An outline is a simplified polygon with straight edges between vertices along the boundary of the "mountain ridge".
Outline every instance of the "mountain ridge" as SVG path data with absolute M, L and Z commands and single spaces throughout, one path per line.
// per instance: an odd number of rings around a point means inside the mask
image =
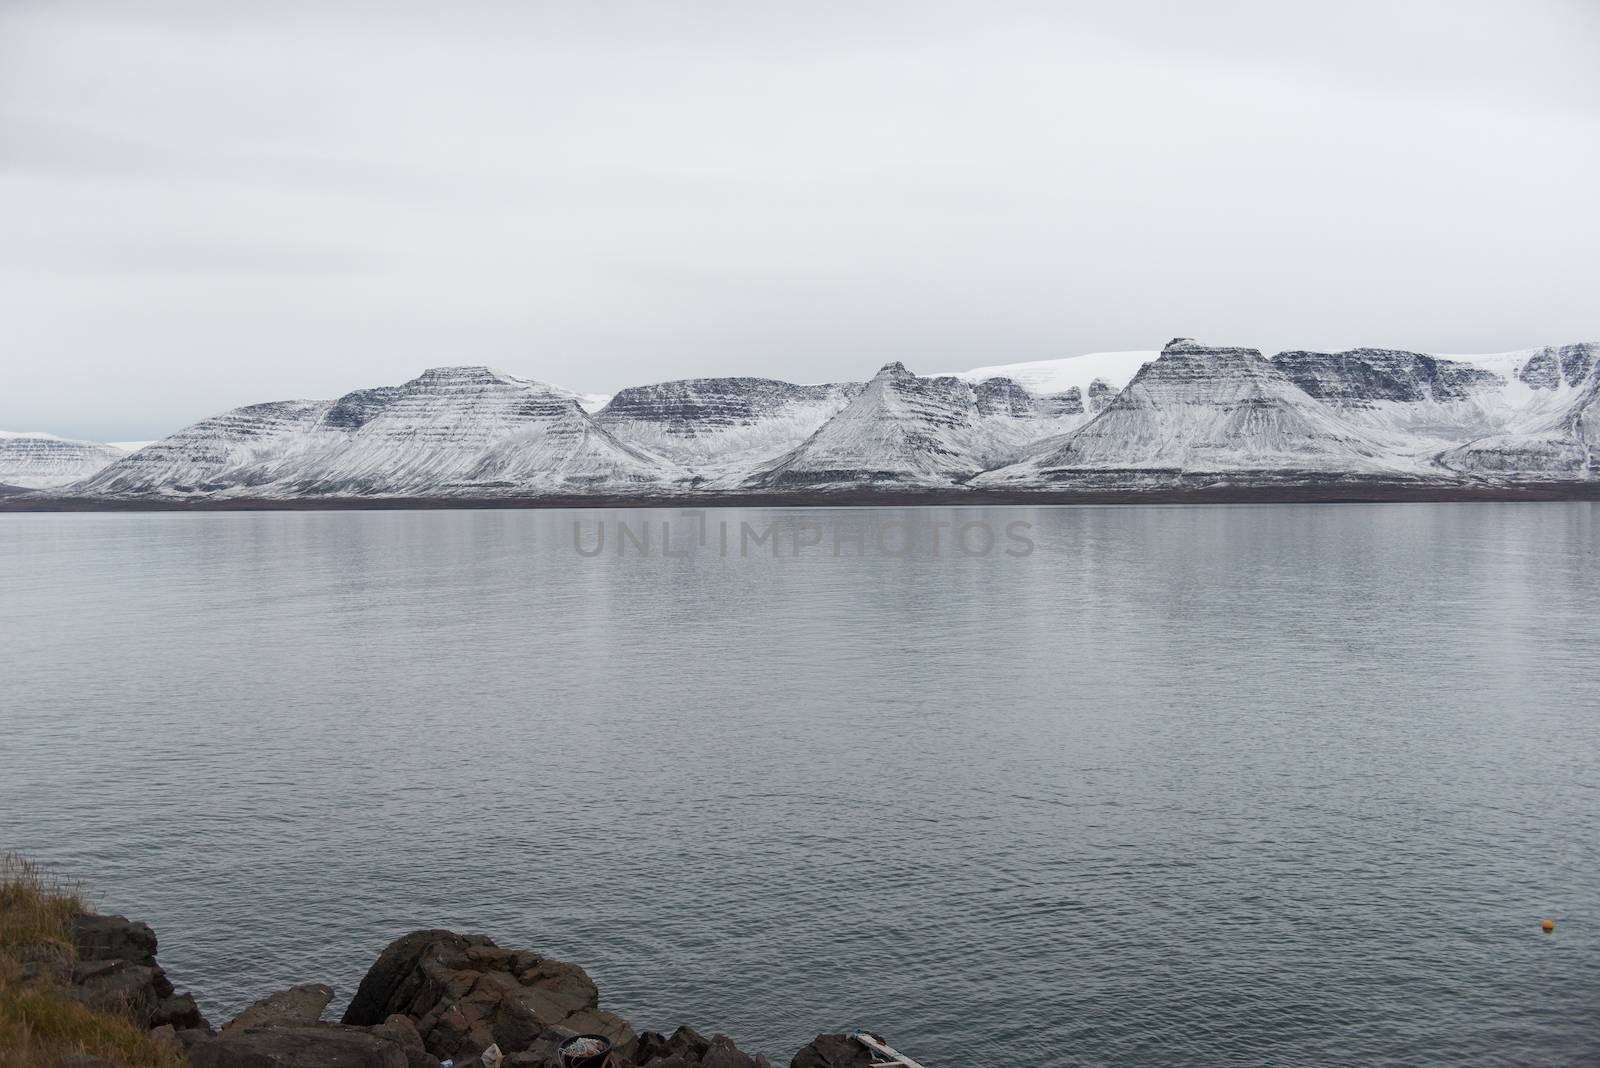
M 716 495 L 831 496 L 858 491 L 1003 494 L 1156 490 L 1201 485 L 1272 488 L 1293 485 L 1492 486 L 1577 484 L 1600 479 L 1600 344 L 1579 342 L 1484 356 L 1445 356 L 1395 349 L 1289 350 L 1267 357 L 1257 350 L 1175 338 L 1156 353 L 1096 353 L 1078 368 L 1071 358 L 924 376 L 893 360 L 868 381 L 804 385 L 757 377 L 684 379 L 626 388 L 597 406 L 597 397 L 475 365 L 430 368 L 408 382 L 353 391 L 335 399 L 266 402 L 218 413 L 129 454 L 92 442 L 69 443 L 80 467 L 59 469 L 55 483 L 21 487 L 6 474 L 7 444 L 28 440 L 36 453 L 48 435 L 0 434 L 0 481 L 9 500 L 170 501 L 537 498 L 682 499 Z

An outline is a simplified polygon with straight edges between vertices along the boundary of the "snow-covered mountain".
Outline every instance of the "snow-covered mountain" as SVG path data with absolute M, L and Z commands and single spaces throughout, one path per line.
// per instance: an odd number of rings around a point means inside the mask
M 595 422 L 620 439 L 697 470 L 703 477 L 714 478 L 730 471 L 740 474 L 797 446 L 865 389 L 865 383 L 802 385 L 764 378 L 730 377 L 671 381 L 621 390 L 597 413 Z
M 1447 469 L 1474 476 L 1519 480 L 1546 479 L 1555 481 L 1600 479 L 1600 344 L 1588 343 L 1532 350 L 1511 367 L 1512 380 L 1505 392 L 1510 413 L 1499 432 L 1475 438 L 1438 455 L 1438 463 Z
M 985 473 L 972 484 L 988 488 L 1075 483 L 1085 485 L 1135 485 L 1168 482 L 1195 475 L 1225 475 L 1261 481 L 1398 477 L 1411 466 L 1395 459 L 1392 446 L 1346 421 L 1296 383 L 1282 368 L 1255 349 L 1204 346 L 1190 339 L 1175 339 L 1162 350 L 1159 358 L 1144 365 L 1125 388 L 1089 423 L 1060 437 L 1039 443 L 1018 463 Z M 1337 388 L 1337 376 L 1319 381 L 1314 374 L 1307 381 L 1319 390 Z
M 1086 416 L 1079 400 L 1058 394 L 1041 398 L 1008 378 L 987 377 L 976 383 L 954 376 L 918 377 L 897 361 L 884 366 L 860 394 L 796 448 L 752 473 L 744 482 L 752 488 L 833 487 L 856 485 L 949 486 L 1020 455 L 1028 442 L 1078 423 Z
M 84 479 L 126 455 L 128 450 L 114 445 L 66 438 L 43 432 L 0 432 L 0 485 L 23 489 L 47 489 L 65 486 Z
M 187 495 L 284 497 L 315 496 L 438 496 L 555 493 L 678 481 L 685 473 L 668 460 L 617 440 L 593 420 L 572 392 L 478 367 L 434 368 L 404 385 L 357 391 L 333 401 L 285 401 L 241 408 L 207 419 L 119 461 L 75 488 L 78 493 L 96 495 Z
M 134 452 L 44 435 L 0 435 L 0 485 L 86 498 L 229 499 L 605 496 L 691 499 L 701 494 L 816 494 L 856 488 L 1006 492 L 1338 484 L 1474 486 L 1600 482 L 1600 344 L 1576 344 L 1480 356 L 1448 356 L 1379 348 L 1276 354 L 1177 339 L 1160 352 L 1104 353 L 924 377 L 889 363 L 870 382 L 801 385 L 761 378 L 692 379 L 623 389 L 596 411 L 597 397 L 479 367 L 437 367 L 401 385 L 359 390 L 334 400 L 272 402 L 223 412 Z

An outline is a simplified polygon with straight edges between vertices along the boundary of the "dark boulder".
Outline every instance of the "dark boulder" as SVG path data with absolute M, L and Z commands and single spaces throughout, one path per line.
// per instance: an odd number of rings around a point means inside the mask
M 710 1047 L 700 1060 L 700 1068 L 755 1068 L 766 1063 L 764 1058 L 757 1058 L 738 1050 L 729 1036 L 717 1035 L 712 1038 Z
M 681 1025 L 670 1037 L 654 1032 L 646 1032 L 639 1037 L 635 1055 L 639 1066 L 649 1065 L 658 1060 L 664 1061 L 676 1057 L 688 1064 L 697 1064 L 710 1048 L 711 1042 L 689 1027 Z
M 194 1045 L 189 1052 L 189 1068 L 438 1068 L 439 1061 L 425 1054 L 409 1053 L 401 1043 L 367 1029 L 334 1024 L 315 1024 L 296 1026 L 272 1026 L 250 1029 L 227 1030 Z
M 630 1026 L 618 1016 L 599 1010 L 596 985 L 581 968 L 527 951 L 503 950 L 486 937 L 428 929 L 405 935 L 386 948 L 363 980 L 342 1021 L 349 1026 L 374 1026 L 396 1014 L 412 1019 L 429 1054 L 464 1062 L 495 1044 L 507 1055 L 529 1051 L 542 1038 L 593 1032 L 610 1038 L 622 1058 L 631 1059 L 635 1036 Z
M 418 993 L 427 982 L 421 967 L 425 955 L 490 943 L 485 936 L 462 936 L 446 930 L 420 930 L 401 937 L 386 947 L 364 977 L 343 1016 L 342 1022 L 349 1025 L 368 1026 L 379 1024 L 388 1016 L 395 1013 L 407 1014 Z
M 79 960 L 122 960 L 134 965 L 154 966 L 158 943 L 155 933 L 148 925 L 119 915 L 101 915 L 86 913 L 76 916 L 73 922 L 74 947 Z
M 222 1028 L 223 1032 L 261 1027 L 306 1025 L 320 1022 L 322 1013 L 333 997 L 334 989 L 324 984 L 311 983 L 298 985 L 270 995 L 255 1002 Z
M 98 1010 L 125 1012 L 145 1028 L 171 1027 L 178 1031 L 210 1029 L 191 995 L 177 992 L 156 959 L 157 937 L 148 925 L 119 916 L 84 913 L 73 918 L 73 940 L 77 961 L 71 966 L 70 981 L 76 997 Z
M 176 993 L 160 1000 L 150 1016 L 150 1027 L 172 1026 L 175 1030 L 200 1029 L 207 1029 L 208 1025 L 192 996 L 188 993 Z
M 770 1068 L 769 1062 L 763 1056 L 753 1056 L 738 1049 L 730 1037 L 719 1034 L 708 1039 L 686 1026 L 681 1026 L 669 1037 L 656 1032 L 647 1032 L 639 1037 L 634 1053 L 634 1064 L 639 1068 Z
M 840 1034 L 822 1034 L 798 1052 L 791 1062 L 791 1068 L 865 1068 L 874 1058 L 866 1047 L 848 1035 Z

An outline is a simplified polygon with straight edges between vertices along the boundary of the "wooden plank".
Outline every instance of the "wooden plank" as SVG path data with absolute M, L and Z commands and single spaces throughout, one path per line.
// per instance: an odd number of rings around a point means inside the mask
M 852 1037 L 865 1046 L 879 1055 L 890 1058 L 889 1063 L 903 1066 L 903 1068 L 925 1068 L 921 1064 L 861 1030 L 852 1033 Z

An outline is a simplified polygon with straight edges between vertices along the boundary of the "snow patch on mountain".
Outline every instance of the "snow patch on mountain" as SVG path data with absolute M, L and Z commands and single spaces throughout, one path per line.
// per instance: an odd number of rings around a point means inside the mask
M 960 372 L 947 372 L 948 376 L 974 382 L 990 378 L 1008 378 L 1037 395 L 1055 394 L 1077 389 L 1081 398 L 1089 398 L 1094 382 L 1099 381 L 1114 390 L 1120 390 L 1128 384 L 1142 366 L 1160 355 L 1157 351 L 1139 350 L 1135 351 L 1099 352 L 1057 359 L 988 366 Z

